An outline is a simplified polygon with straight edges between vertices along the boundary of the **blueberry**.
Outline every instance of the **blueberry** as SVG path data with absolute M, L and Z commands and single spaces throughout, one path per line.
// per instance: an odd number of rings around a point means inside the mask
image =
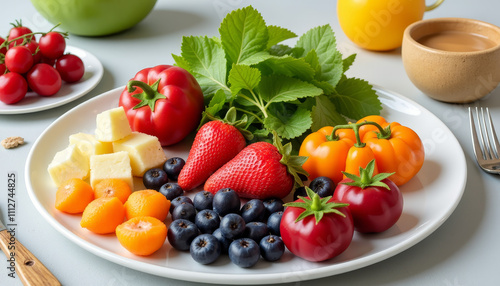
M 216 237 L 211 234 L 201 234 L 195 238 L 192 242 L 190 246 L 190 254 L 194 260 L 201 264 L 208 264 L 212 263 L 218 259 L 221 253 L 221 246 L 219 241 Z
M 281 220 L 283 213 L 283 211 L 277 211 L 279 212 L 272 213 L 269 217 L 267 223 L 268 228 L 271 234 L 278 235 L 279 237 L 280 233 L 280 226 Z
M 296 188 L 295 192 L 294 190 L 293 199 L 294 201 L 298 199 L 298 195 L 299 196 L 307 197 L 307 194 L 304 186 Z
M 223 217 L 222 218 L 220 224 L 220 228 L 223 235 L 229 239 L 234 239 L 238 238 L 242 236 L 245 230 L 246 224 L 243 218 L 239 215 L 234 213 L 230 213 Z
M 179 196 L 172 200 L 171 199 L 170 213 L 173 213 L 174 210 L 176 206 L 177 206 L 184 202 L 187 203 L 193 204 L 192 200 L 189 197 L 185 196 Z
M 205 209 L 212 209 L 213 207 L 213 199 L 214 195 L 210 192 L 206 191 L 197 192 L 193 199 L 193 201 L 195 208 L 199 211 Z
M 253 240 L 257 242 L 267 235 L 269 235 L 269 231 L 268 227 L 265 223 L 261 222 L 251 222 L 246 224 L 245 234 L 244 236 Z
M 222 253 L 228 254 L 228 249 L 230 245 L 233 240 L 231 239 L 229 239 L 223 235 L 221 229 L 219 228 L 212 233 L 213 237 L 214 236 L 218 239 L 221 245 L 222 249 Z
M 240 199 L 238 195 L 235 191 L 230 188 L 225 188 L 216 192 L 213 199 L 213 210 L 217 212 L 220 216 L 224 216 L 230 213 L 239 213 L 240 208 L 241 204 Z
M 335 183 L 329 178 L 324 176 L 320 176 L 312 180 L 309 186 L 311 189 L 321 197 L 323 197 L 332 196 L 334 192 L 335 188 Z
M 246 222 L 259 221 L 263 221 L 265 217 L 265 212 L 266 210 L 264 205 L 262 201 L 258 199 L 252 199 L 243 205 L 240 211 L 241 215 L 245 221 Z
M 261 239 L 259 244 L 262 257 L 266 260 L 269 261 L 275 261 L 279 260 L 282 256 L 285 250 L 285 246 L 284 243 L 280 237 L 275 235 L 268 235 Z
M 216 212 L 212 210 L 203 210 L 199 212 L 198 212 L 195 218 L 195 223 L 198 227 L 202 233 L 208 233 L 210 234 L 218 228 L 219 228 L 220 222 L 220 218 L 217 212 Z
M 173 158 L 169 158 L 165 163 L 164 162 L 163 169 L 166 173 L 169 179 L 176 181 L 177 181 L 179 173 L 184 166 L 185 164 L 185 160 L 179 157 L 171 157 Z
M 232 262 L 239 267 L 246 268 L 254 266 L 258 261 L 260 257 L 260 249 L 258 244 L 254 240 L 247 238 L 241 238 L 232 242 L 228 250 L 229 257 Z
M 167 199 L 171 201 L 180 196 L 184 195 L 184 192 L 181 187 L 176 183 L 170 182 L 165 184 L 160 187 L 159 192 L 163 194 Z
M 154 168 L 146 171 L 143 176 L 143 182 L 144 186 L 148 189 L 152 189 L 158 191 L 161 187 L 163 185 L 167 183 L 168 183 L 168 177 L 166 173 L 163 169 L 158 168 Z
M 189 250 L 190 245 L 194 238 L 200 234 L 198 227 L 192 222 L 187 220 L 182 219 L 178 219 L 173 221 L 169 226 L 167 233 L 168 240 L 171 245 L 176 249 L 182 251 Z
M 284 209 L 283 203 L 284 204 L 283 200 L 282 200 L 278 198 L 268 198 L 263 201 L 264 206 L 266 210 L 266 219 L 271 214 L 278 211 L 283 211 Z
M 182 202 L 182 203 L 176 206 L 172 213 L 172 220 L 181 219 L 185 219 L 193 222 L 195 221 L 196 211 L 195 207 L 191 204 L 186 202 Z

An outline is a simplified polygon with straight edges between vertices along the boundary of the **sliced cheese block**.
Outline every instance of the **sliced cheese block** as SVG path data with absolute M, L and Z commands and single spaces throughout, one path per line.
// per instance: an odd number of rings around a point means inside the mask
M 120 140 L 113 142 L 113 152 L 125 151 L 129 153 L 132 171 L 133 176 L 142 176 L 149 169 L 161 166 L 167 159 L 162 147 L 157 137 L 138 132 L 133 132 L 130 135 Z
M 85 156 L 76 145 L 71 144 L 63 150 L 56 153 L 53 159 L 48 167 L 48 171 L 54 183 L 59 186 L 69 179 L 76 178 L 84 179 L 88 176 L 89 172 L 89 162 L 88 157 Z
M 109 153 L 111 154 L 92 155 L 90 158 L 90 183 L 93 189 L 97 184 L 104 179 L 108 179 L 112 178 L 117 179 L 122 179 L 128 183 L 132 190 L 134 189 L 132 173 L 129 156 L 127 152 L 121 151 L 122 152 Z
M 107 142 L 112 142 L 123 138 L 131 134 L 132 130 L 131 129 L 124 110 L 123 107 L 118 107 L 111 109 L 107 110 L 97 115 L 96 119 L 96 123 L 95 138 L 100 141 Z
M 94 135 L 90 134 L 82 133 L 78 133 L 69 136 L 69 143 L 77 146 L 89 160 L 91 155 L 95 155 L 111 153 L 113 152 L 113 147 L 111 142 L 103 142 L 96 139 Z

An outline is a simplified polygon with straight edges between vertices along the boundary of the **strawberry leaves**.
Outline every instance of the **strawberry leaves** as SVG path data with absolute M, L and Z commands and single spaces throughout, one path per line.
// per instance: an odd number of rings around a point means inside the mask
M 302 180 L 299 175 L 300 174 L 307 176 L 309 175 L 302 167 L 302 166 L 308 158 L 304 156 L 292 156 L 292 144 L 290 143 L 283 145 L 276 131 L 273 131 L 273 145 L 277 148 L 279 152 L 282 156 L 280 163 L 287 167 L 287 172 L 293 176 L 296 185 L 302 186 L 303 184 Z

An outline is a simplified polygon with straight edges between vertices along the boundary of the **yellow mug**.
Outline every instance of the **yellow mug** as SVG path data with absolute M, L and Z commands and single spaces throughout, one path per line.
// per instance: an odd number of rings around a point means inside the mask
M 337 0 L 337 14 L 340 25 L 347 37 L 356 44 L 364 49 L 376 51 L 386 51 L 395 49 L 401 46 L 405 28 L 411 24 L 422 19 L 425 12 L 430 11 L 441 5 L 444 0 L 438 0 L 431 5 L 427 6 L 425 0 Z

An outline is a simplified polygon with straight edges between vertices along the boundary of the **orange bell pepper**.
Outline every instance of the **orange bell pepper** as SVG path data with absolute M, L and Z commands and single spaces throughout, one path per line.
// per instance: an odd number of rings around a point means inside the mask
M 375 159 L 375 165 L 374 174 L 383 173 L 395 173 L 389 177 L 398 186 L 405 183 L 418 173 L 424 161 L 424 150 L 422 142 L 416 133 L 409 128 L 395 122 L 389 124 L 382 116 L 369 116 L 361 119 L 356 123 L 350 123 L 346 125 L 339 125 L 334 128 L 330 126 L 324 127 L 308 135 L 302 143 L 298 155 L 309 157 L 302 167 L 309 173 L 310 180 L 320 176 L 328 177 L 337 183 L 344 179 L 343 171 L 352 174 L 359 175 L 359 167 L 365 168 L 370 161 Z
M 368 116 L 359 120 L 358 123 L 367 122 L 373 122 L 377 124 L 366 124 L 360 127 L 359 131 L 361 139 L 374 153 L 379 172 L 388 173 L 396 173 L 389 177 L 397 186 L 403 185 L 416 175 L 423 165 L 425 156 L 424 147 L 421 140 L 415 131 L 396 122 L 389 123 L 382 116 Z
M 325 176 L 331 179 L 336 183 L 340 182 L 344 178 L 343 171 L 359 175 L 359 166 L 365 167 L 370 161 L 374 159 L 374 155 L 369 148 L 357 147 L 355 145 L 357 141 L 354 130 L 350 129 L 337 128 L 333 134 L 334 127 L 326 126 L 313 133 L 309 134 L 302 143 L 299 152 L 299 156 L 307 156 L 308 158 L 303 165 L 303 169 L 307 171 L 311 180 L 321 176 Z M 374 174 L 378 173 L 375 166 Z

